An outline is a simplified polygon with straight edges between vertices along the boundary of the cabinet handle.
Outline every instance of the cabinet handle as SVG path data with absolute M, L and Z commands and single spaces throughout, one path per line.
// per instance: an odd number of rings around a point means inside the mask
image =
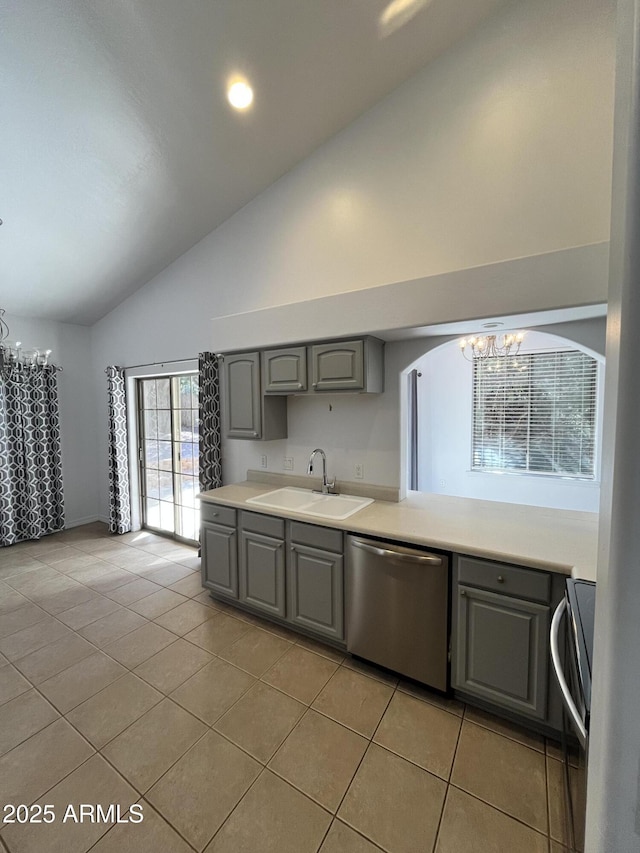
M 466 596 L 466 592 L 463 588 L 461 591 L 460 589 L 460 595 L 462 596 Z
M 500 575 L 498 575 L 497 578 L 497 582 L 502 583 L 504 583 L 504 577 Z

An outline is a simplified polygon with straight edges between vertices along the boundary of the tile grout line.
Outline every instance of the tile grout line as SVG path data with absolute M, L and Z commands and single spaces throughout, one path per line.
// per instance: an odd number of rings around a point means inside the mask
M 80 637 L 87 642 L 94 646 L 98 652 L 102 652 L 103 653 L 119 664 L 122 665 L 122 664 L 102 649 L 95 645 L 92 641 L 87 638 L 82 634 L 81 634 L 79 629 L 73 628 L 65 623 L 57 617 L 68 610 L 73 609 L 73 607 L 82 605 L 82 601 L 79 605 L 74 605 L 71 607 L 59 612 L 58 614 L 52 614 L 48 611 L 47 611 L 38 604 L 38 602 L 29 597 L 19 590 L 13 590 L 17 592 L 22 595 L 30 602 L 36 606 L 40 607 L 40 608 L 45 614 L 51 618 L 56 619 L 56 621 L 63 625 L 68 631 L 75 634 Z M 93 592 L 97 595 L 107 599 L 108 600 L 113 601 L 116 605 L 124 610 L 128 610 L 135 614 L 134 610 L 133 612 L 127 605 L 120 604 L 119 602 L 115 601 L 108 596 L 103 595 L 103 594 L 96 590 L 94 590 L 86 584 L 83 583 L 83 582 L 72 579 L 76 583 L 84 587 Z M 118 637 L 111 641 L 107 644 L 108 646 L 111 642 L 115 642 L 118 640 L 123 638 L 137 629 L 138 628 L 133 628 L 131 631 L 127 631 L 119 637 Z M 103 618 L 109 618 L 109 616 L 113 614 L 107 614 L 105 617 L 99 617 L 81 628 L 85 628 L 92 624 L 93 624 Z M 25 655 L 23 655 L 15 660 L 19 660 L 25 657 L 34 652 L 38 651 L 42 648 L 45 648 L 47 644 L 45 644 L 37 649 L 35 649 Z M 135 582 L 136 578 L 141 579 L 133 573 L 129 573 L 131 576 L 131 581 L 128 581 L 120 586 L 124 586 L 131 582 Z M 58 577 L 66 577 L 68 576 L 51 566 L 47 566 L 57 573 Z M 140 618 L 145 619 L 146 623 L 153 623 L 154 620 L 147 619 L 139 614 L 137 614 Z M 71 664 L 70 666 L 65 668 L 66 669 L 59 671 L 61 672 L 65 671 L 76 664 Z M 12 633 L 17 633 L 21 630 L 27 630 L 25 629 L 18 629 L 17 631 Z M 185 602 L 181 602 L 182 605 L 188 600 L 185 596 Z M 144 627 L 144 624 L 137 627 Z M 123 571 L 128 571 L 125 569 L 120 569 Z M 45 617 L 39 621 L 44 621 Z M 61 673 L 56 673 L 52 677 Z M 38 569 L 33 570 L 38 572 Z M 164 589 L 169 588 L 167 587 L 163 587 Z M 64 639 L 62 637 L 58 639 Z M 13 665 L 13 661 L 9 661 L 12 663 Z M 120 588 L 119 586 L 115 589 Z M 30 625 L 26 628 L 31 627 Z M 42 565 L 47 565 L 46 563 Z M 119 566 L 115 568 L 120 568 Z M 14 587 L 9 587 L 12 589 Z M 175 606 L 180 606 L 179 604 Z M 115 613 L 119 611 L 114 611 Z M 79 661 L 75 662 L 78 663 Z M 129 547 L 131 546 L 126 546 Z M 163 585 L 158 585 L 161 586 Z M 175 593 L 178 594 L 180 593 Z M 37 624 L 39 623 L 34 623 Z M 164 626 L 159 626 L 162 627 Z M 169 629 L 164 629 L 167 630 Z M 170 632 L 173 633 L 175 632 Z M 12 635 L 7 635 L 10 636 Z
M 305 706 L 305 710 L 304 710 L 292 729 L 278 745 L 269 757 L 266 762 L 262 762 L 250 753 L 237 744 L 236 744 L 228 738 L 221 732 L 220 732 L 214 728 L 216 724 L 221 718 L 223 716 L 234 708 L 249 691 L 258 683 L 262 683 L 269 687 L 294 700 L 300 702 L 300 700 L 292 696 L 274 685 L 272 685 L 267 682 L 263 681 L 263 678 L 273 666 L 274 666 L 290 651 L 293 646 L 297 646 L 299 645 L 298 641 L 286 639 L 285 641 L 289 643 L 289 647 L 282 652 L 282 653 L 260 676 L 256 676 L 239 666 L 238 667 L 233 663 L 220 656 L 220 652 L 225 652 L 229 648 L 236 642 L 242 638 L 238 638 L 228 645 L 219 650 L 219 653 L 212 653 L 207 649 L 198 645 L 197 643 L 194 643 L 190 640 L 186 640 L 186 637 L 182 635 L 176 634 L 170 629 L 164 629 L 170 631 L 175 637 L 171 644 L 175 643 L 179 639 L 185 640 L 193 645 L 194 647 L 202 649 L 209 654 L 212 655 L 212 660 L 219 660 L 227 664 L 235 667 L 239 670 L 245 672 L 252 677 L 254 681 L 250 687 L 245 690 L 239 698 L 227 709 L 211 724 L 207 723 L 206 721 L 202 721 L 206 727 L 207 730 L 179 757 L 176 761 L 172 763 L 170 767 L 166 769 L 160 777 L 156 780 L 153 783 L 149 788 L 149 790 L 161 780 L 175 765 L 178 762 L 206 736 L 210 731 L 214 731 L 218 736 L 222 737 L 226 740 L 244 753 L 250 756 L 253 760 L 257 760 L 261 768 L 258 775 L 254 781 L 244 793 L 238 802 L 227 816 L 219 828 L 209 841 L 208 843 L 211 843 L 211 840 L 216 836 L 220 829 L 224 826 L 236 809 L 244 799 L 248 792 L 263 774 L 267 770 L 283 780 L 284 783 L 288 785 L 292 788 L 297 791 L 326 812 L 331 815 L 331 820 L 329 826 L 324 835 L 320 843 L 319 847 L 321 847 L 325 840 L 331 828 L 337 819 L 339 820 L 338 816 L 338 812 L 342 805 L 347 794 L 350 789 L 354 779 L 365 757 L 369 750 L 372 743 L 374 743 L 374 739 L 377 732 L 388 709 L 390 703 L 397 692 L 401 692 L 405 695 L 411 696 L 412 694 L 405 691 L 401 690 L 399 686 L 399 681 L 394 685 L 390 685 L 382 679 L 376 678 L 375 675 L 371 675 L 353 668 L 346 665 L 346 659 L 344 659 L 339 663 L 337 663 L 336 668 L 330 677 L 318 691 L 315 695 L 311 702 L 307 703 L 300 703 Z M 333 813 L 324 806 L 323 806 L 303 791 L 301 791 L 292 783 L 288 780 L 281 776 L 275 771 L 271 770 L 268 766 L 269 763 L 286 742 L 289 738 L 302 722 L 302 721 L 307 715 L 310 710 L 314 710 L 337 724 L 342 726 L 346 729 L 354 732 L 361 737 L 363 737 L 362 733 L 355 730 L 341 722 L 337 720 L 335 720 L 327 714 L 325 714 L 321 711 L 312 707 L 313 703 L 317 698 L 320 694 L 331 681 L 335 675 L 341 667 L 350 671 L 356 674 L 363 676 L 379 683 L 385 684 L 390 687 L 392 687 L 392 691 L 387 702 L 378 722 L 371 736 L 367 738 L 368 743 L 362 758 L 360 760 L 356 769 L 351 777 L 349 784 L 338 805 L 334 813 Z M 102 745 L 99 749 L 93 746 L 83 734 L 67 719 L 66 714 L 69 713 L 76 708 L 93 698 L 104 690 L 108 689 L 111 685 L 116 683 L 129 673 L 133 674 L 136 678 L 140 679 L 143 683 L 148 684 L 153 689 L 158 690 L 153 685 L 146 681 L 140 676 L 135 673 L 135 668 L 139 667 L 148 660 L 152 658 L 157 654 L 159 654 L 165 649 L 160 649 L 159 651 L 149 656 L 132 668 L 117 661 L 116 662 L 126 670 L 126 671 L 112 682 L 106 685 L 100 690 L 88 697 L 73 708 L 63 714 L 60 712 L 58 710 L 48 698 L 42 694 L 37 685 L 36 685 L 18 669 L 13 661 L 7 660 L 7 663 L 10 663 L 16 671 L 20 672 L 21 676 L 25 678 L 31 689 L 32 689 L 46 701 L 48 705 L 54 708 L 56 712 L 60 715 L 57 719 L 63 719 L 71 726 L 73 730 L 78 732 L 83 740 L 88 743 L 93 752 L 87 759 L 75 768 L 70 773 L 74 772 L 82 766 L 95 755 L 100 755 L 104 761 L 106 761 L 109 766 L 113 768 L 120 778 L 124 779 L 127 784 L 134 790 L 137 791 L 137 788 L 113 765 L 111 763 L 102 753 L 102 749 L 106 747 L 110 743 L 117 737 L 122 734 L 126 731 L 140 719 L 140 717 L 128 726 L 121 732 L 105 744 Z M 436 837 L 434 843 L 434 847 L 437 843 L 441 827 L 444 810 L 451 786 L 459 790 L 464 791 L 464 789 L 460 788 L 452 783 L 451 780 L 460 742 L 461 735 L 463 726 L 465 722 L 468 722 L 486 729 L 499 736 L 518 744 L 521 746 L 524 746 L 539 754 L 540 754 L 540 750 L 535 749 L 535 748 L 523 743 L 515 738 L 513 738 L 508 735 L 501 732 L 496 731 L 488 726 L 485 726 L 481 723 L 477 723 L 470 719 L 466 719 L 466 714 L 467 710 L 465 706 L 462 716 L 457 715 L 450 711 L 454 716 L 459 716 L 460 722 L 460 727 L 459 729 L 453 756 L 448 776 L 448 779 L 444 780 L 446 787 L 445 797 L 443 801 L 443 805 L 440 814 L 440 818 L 438 823 L 438 827 L 436 833 Z M 488 803 L 481 798 L 476 796 L 467 791 L 465 791 L 466 794 L 473 797 L 479 801 L 485 803 L 488 807 L 492 808 L 501 813 L 512 819 L 531 830 L 535 831 L 537 834 L 542 835 L 548 839 L 548 844 L 551 845 L 551 826 L 549 810 L 550 806 L 549 801 L 549 790 L 548 767 L 548 760 L 553 757 L 547 756 L 546 747 L 546 741 L 545 743 L 545 747 L 542 751 L 543 759 L 544 757 L 545 767 L 544 775 L 545 783 L 546 817 L 547 817 L 547 831 L 546 836 L 537 829 L 531 826 L 525 822 L 502 810 L 490 803 Z M 29 602 L 38 607 L 48 616 L 53 619 L 55 619 L 63 625 L 69 630 L 70 634 L 75 634 L 95 648 L 96 651 L 101 652 L 107 656 L 111 658 L 108 652 L 106 652 L 93 644 L 93 643 L 81 634 L 80 635 L 79 630 L 72 628 L 64 623 L 61 619 L 58 618 L 60 614 L 67 612 L 68 611 L 60 611 L 60 613 L 54 615 L 50 613 L 40 606 L 37 601 L 32 600 L 20 590 L 13 587 L 9 584 L 6 584 L 6 587 L 10 590 L 12 590 L 23 597 L 25 599 L 25 603 Z M 98 590 L 94 589 L 83 582 L 79 581 L 74 578 L 70 578 L 76 583 L 79 584 L 99 596 L 106 599 L 114 602 L 118 606 L 128 610 L 133 613 L 137 612 L 133 610 L 130 605 L 142 600 L 149 596 L 143 596 L 142 599 L 138 599 L 134 602 L 128 602 L 126 605 L 116 601 Z M 196 718 L 197 719 L 201 719 L 185 709 L 177 702 L 173 699 L 170 694 L 166 694 L 162 691 L 158 691 L 161 697 L 151 708 L 155 707 L 166 698 L 173 702 L 176 706 L 180 708 Z M 387 750 L 387 748 L 380 744 L 375 744 L 378 746 L 393 755 L 395 755 L 400 758 L 407 761 L 420 769 L 425 772 L 430 773 L 430 771 L 418 764 L 396 753 L 392 750 Z M 58 577 L 70 577 L 53 566 L 46 563 L 42 560 L 40 560 L 44 568 L 48 568 L 55 572 Z M 264 627 L 263 625 L 249 622 L 248 621 L 244 623 L 249 625 L 249 629 L 254 628 L 257 630 L 263 630 L 268 633 L 270 633 L 268 627 Z M 131 577 L 126 583 L 120 586 L 124 586 L 141 579 L 147 579 L 138 575 L 134 572 L 128 572 Z M 324 658 L 321 652 L 318 652 L 314 650 L 305 648 L 304 646 L 300 645 L 300 649 L 301 648 L 326 660 L 332 660 L 329 658 Z M 192 597 L 188 596 L 183 596 L 185 600 L 176 605 L 167 612 L 170 612 L 183 604 L 187 601 L 192 600 L 195 596 Z M 131 630 L 133 631 L 128 631 L 120 637 L 118 637 L 114 640 L 110 641 L 108 645 L 112 642 L 117 642 L 117 640 L 122 639 L 139 629 L 135 628 Z M 34 572 L 41 570 L 37 568 L 26 572 L 19 573 L 16 575 L 11 575 L 7 577 L 18 577 L 23 574 L 31 574 Z M 139 626 L 140 627 L 145 627 L 146 624 L 158 624 L 152 619 L 148 619 L 140 614 L 136 614 L 141 616 L 141 618 L 145 619 L 145 625 Z M 187 681 L 203 669 L 209 663 L 205 663 L 184 681 Z M 162 814 L 158 813 L 163 820 L 176 831 L 170 821 Z M 434 703 L 429 703 L 429 699 L 423 699 L 420 697 L 413 697 L 420 701 L 424 701 L 437 707 L 441 707 Z M 104 558 L 98 558 L 103 561 L 110 566 L 114 566 L 108 559 Z M 85 554 L 88 556 L 92 556 L 92 552 L 84 552 L 80 549 L 76 549 L 80 553 Z M 129 571 L 127 569 L 121 566 L 115 566 L 115 568 L 125 572 Z M 66 774 L 62 779 L 55 783 L 57 785 L 69 776 L 71 774 Z M 63 672 L 70 668 L 80 661 L 76 661 L 64 670 L 60 670 Z M 231 614 L 229 614 L 224 611 L 219 611 L 224 615 L 228 615 L 232 618 L 236 618 Z M 157 584 L 164 589 L 170 589 L 170 586 L 165 586 L 161 584 Z M 138 792 L 143 800 L 147 802 L 145 798 L 145 794 Z M 78 605 L 74 605 L 66 610 L 72 610 L 76 606 L 82 606 L 82 603 Z M 162 590 L 157 590 L 155 591 L 148 594 L 150 595 L 156 594 Z M 46 643 L 45 646 L 42 646 L 38 649 L 34 649 L 33 652 L 35 652 L 46 647 Z M 364 838 L 367 836 L 362 836 L 358 830 L 354 829 L 357 834 Z M 190 844 L 184 839 L 191 849 L 196 849 Z M 103 838 L 107 835 L 110 829 L 100 837 Z M 168 565 L 175 561 L 167 559 Z M 171 692 L 175 692 L 181 685 L 179 685 Z M 19 660 L 29 655 L 24 655 L 20 658 L 15 659 Z M 136 547 L 127 545 L 126 547 L 130 547 L 132 550 Z M 21 744 L 25 742 L 30 738 L 26 738 L 25 741 L 20 741 Z M 99 843 L 100 839 L 97 840 L 93 846 Z M 98 619 L 93 621 L 99 621 L 100 618 L 107 618 L 105 617 L 99 617 Z M 25 629 L 18 629 L 18 631 L 12 633 L 18 633 L 19 631 Z M 274 631 L 273 636 L 277 637 L 278 636 Z M 436 774 L 430 774 L 440 779 Z M 66 546 L 60 546 L 63 547 L 73 547 L 72 545 Z M 39 732 L 34 732 L 30 737 L 38 733 Z M 20 605 L 16 610 L 25 605 Z M 244 621 L 246 620 L 239 619 L 236 621 Z M 182 838 L 181 834 L 178 831 L 178 835 Z M 179 595 L 184 595 L 181 593 L 175 593 Z M 447 710 L 449 709 L 443 708 L 441 710 Z M 146 713 L 152 709 L 147 709 Z M 182 564 L 176 563 L 177 566 Z M 191 567 L 185 566 L 186 569 Z M 196 596 L 200 594 L 201 593 L 196 593 Z M 161 555 L 153 555 L 158 557 Z M 113 588 L 116 589 L 121 588 L 119 587 Z M 47 617 L 43 617 L 43 621 Z M 61 637 L 60 640 L 61 640 L 65 637 Z M 94 655 L 94 652 L 89 653 Z M 186 682 L 181 682 L 182 685 Z M 188 574 L 185 579 L 189 577 Z M 74 559 L 73 557 L 68 559 Z M 87 624 L 93 624 L 92 622 Z M 83 628 L 88 626 L 82 626 Z M 280 639 L 284 639 L 281 636 Z M 336 663 L 333 660 L 332 663 Z M 57 561 L 60 562 L 65 562 L 63 561 Z M 173 582 L 178 583 L 179 581 Z M 41 797 L 35 798 L 40 799 Z M 103 537 L 106 539 L 108 537 Z M 4 583 L 4 578 L 2 582 Z M 346 824 L 349 826 L 351 824 Z M 27 653 L 31 654 L 32 652 Z M 54 674 L 58 675 L 59 673 Z M 38 730 L 42 731 L 43 729 Z M 15 745 L 19 746 L 20 744 Z M 43 728 L 47 728 L 46 726 Z
M 446 784 L 445 793 L 436 831 L 433 844 L 432 853 L 435 853 L 437 846 L 443 819 L 447 801 L 451 787 L 451 780 L 461 736 L 466 713 L 467 705 L 464 703 L 455 746 Z
M 458 785 L 453 783 L 449 783 L 449 787 L 452 787 L 473 798 L 479 801 L 498 812 L 515 821 L 521 825 L 536 833 L 544 838 L 549 838 L 548 834 L 533 826 L 520 818 L 513 815 L 492 803 Z
M 392 692 L 388 700 L 377 724 L 370 738 L 368 738 L 369 743 L 364 751 L 362 756 L 338 805 L 335 812 L 335 817 L 337 818 L 339 812 L 347 796 L 355 778 L 370 748 L 373 743 L 373 739 L 386 712 L 390 704 L 393 697 L 397 691 L 397 686 Z

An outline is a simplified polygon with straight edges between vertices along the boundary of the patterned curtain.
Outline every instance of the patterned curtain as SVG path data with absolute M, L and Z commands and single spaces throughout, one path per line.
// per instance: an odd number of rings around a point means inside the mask
M 64 529 L 64 506 L 57 379 L 58 368 L 52 365 L 43 366 L 5 365 L 0 377 L 0 545 L 7 546 L 18 542 L 40 538 L 45 535 Z
M 105 369 L 108 379 L 109 437 L 108 459 L 109 463 L 109 530 L 113 533 L 123 534 L 131 530 L 131 517 L 127 417 L 124 369 L 116 366 L 110 366 Z
M 222 486 L 221 441 L 220 391 L 219 386 L 219 369 L 217 356 L 210 352 L 199 353 L 199 407 L 200 429 L 199 470 L 199 484 L 202 491 Z

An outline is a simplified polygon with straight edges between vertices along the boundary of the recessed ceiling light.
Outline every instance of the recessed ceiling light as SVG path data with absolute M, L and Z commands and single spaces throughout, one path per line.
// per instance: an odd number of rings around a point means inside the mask
M 378 23 L 379 32 L 381 37 L 385 37 L 390 35 L 396 30 L 400 28 L 410 21 L 421 10 L 430 4 L 432 0 L 391 0 L 379 16 Z
M 231 105 L 238 110 L 245 110 L 253 103 L 253 90 L 246 80 L 236 79 L 228 86 L 227 93 L 227 97 Z
M 488 322 L 490 323 L 485 323 L 481 326 L 486 329 L 493 329 L 498 328 L 504 326 L 504 322 Z

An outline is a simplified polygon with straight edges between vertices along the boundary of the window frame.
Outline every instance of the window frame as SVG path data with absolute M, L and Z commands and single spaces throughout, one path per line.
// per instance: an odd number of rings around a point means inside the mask
M 181 477 L 185 476 L 182 467 L 181 447 L 183 443 L 196 444 L 196 442 L 183 442 L 179 435 L 180 431 L 175 412 L 188 411 L 198 413 L 198 407 L 191 406 L 187 409 L 179 405 L 180 392 L 177 384 L 184 378 L 198 377 L 198 372 L 193 370 L 181 373 L 161 374 L 136 378 L 138 459 L 140 514 L 142 528 L 170 537 L 177 541 L 192 545 L 198 543 L 198 538 L 191 538 L 185 535 L 182 529 L 182 509 L 191 509 L 187 505 L 182 503 Z M 159 503 L 171 504 L 173 511 L 173 530 L 152 524 L 149 517 L 147 501 L 156 500 L 146 493 L 145 470 L 154 470 L 146 464 L 143 444 L 147 438 L 144 416 L 147 411 L 168 411 L 170 424 L 170 439 L 163 440 L 170 445 L 171 455 L 171 469 L 158 469 L 159 474 L 163 471 L 171 474 L 172 488 L 172 500 L 168 501 L 158 498 Z M 169 407 L 146 407 L 144 400 L 144 382 L 168 379 Z M 194 494 L 198 492 L 198 473 L 189 477 L 196 482 Z M 199 512 L 197 504 L 195 504 L 194 511 Z
M 584 349 L 577 345 L 544 347 L 520 351 L 517 356 L 509 356 L 513 358 L 548 354 L 577 353 L 593 360 L 595 368 L 594 393 L 593 440 L 593 459 L 592 474 L 530 470 L 529 468 L 506 468 L 474 465 L 474 459 L 476 420 L 476 376 L 475 365 L 471 364 L 470 379 L 470 421 L 469 466 L 468 473 L 476 475 L 492 475 L 543 478 L 553 481 L 562 480 L 579 484 L 600 484 L 601 440 L 603 424 L 604 360 L 596 353 Z

